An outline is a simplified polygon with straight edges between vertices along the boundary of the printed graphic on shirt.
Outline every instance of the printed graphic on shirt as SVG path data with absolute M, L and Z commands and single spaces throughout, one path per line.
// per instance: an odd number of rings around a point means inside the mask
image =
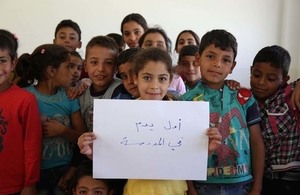
M 4 135 L 6 134 L 7 130 L 8 121 L 7 121 L 3 115 L 3 109 L 0 109 L 0 153 L 3 149 L 3 145 Z
M 55 137 L 44 137 L 43 142 L 42 159 L 45 160 L 50 160 L 54 158 L 61 159 L 66 157 L 72 155 L 72 151 L 73 151 L 70 143 L 67 139 L 61 136 L 57 136 Z M 56 116 L 51 117 L 51 119 L 54 119 L 67 126 L 68 128 L 70 125 L 70 120 L 68 116 L 63 116 L 59 114 L 54 115 Z M 45 116 L 42 116 L 40 120 L 45 121 Z

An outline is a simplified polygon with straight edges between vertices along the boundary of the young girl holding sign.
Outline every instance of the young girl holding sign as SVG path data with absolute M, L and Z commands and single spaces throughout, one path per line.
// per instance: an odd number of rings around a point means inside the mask
M 138 88 L 141 100 L 170 100 L 170 98 L 166 96 L 168 88 L 172 79 L 172 61 L 167 52 L 157 48 L 147 48 L 139 52 L 136 56 L 134 61 L 135 67 L 135 74 L 134 81 Z M 188 189 L 186 181 L 172 180 L 143 180 L 129 179 L 125 186 L 123 195 L 141 195 L 139 194 L 148 195 L 156 194 L 173 195 L 180 195 L 185 194 Z M 84 133 L 78 140 L 78 144 L 81 150 L 81 153 L 86 155 L 92 159 L 92 143 L 96 138 L 93 133 Z M 210 153 L 219 147 L 221 143 L 221 136 L 217 129 L 218 128 L 209 128 L 207 132 L 209 139 L 209 153 Z

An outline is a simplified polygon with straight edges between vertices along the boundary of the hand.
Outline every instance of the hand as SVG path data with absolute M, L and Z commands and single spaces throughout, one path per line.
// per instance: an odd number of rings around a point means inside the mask
M 294 111 L 295 110 L 298 108 L 299 111 L 300 109 L 300 83 L 299 81 L 296 85 L 291 97 L 291 103 L 293 107 Z
M 81 154 L 85 154 L 88 158 L 92 159 L 93 147 L 93 142 L 96 138 L 95 134 L 91 132 L 85 132 L 87 133 L 83 133 L 78 139 L 78 141 L 77 143 L 79 147 L 80 151 Z
M 78 97 L 79 96 L 79 92 L 78 87 L 68 87 L 66 91 L 67 95 L 69 99 L 74 99 Z
M 92 83 L 91 79 L 87 78 L 83 78 L 85 79 L 82 79 L 79 86 L 78 87 L 78 95 L 81 95 L 87 88 L 91 86 Z
M 31 185 L 33 186 L 28 186 L 23 188 L 20 194 L 21 195 L 36 195 L 37 193 L 35 185 Z
M 240 89 L 240 83 L 234 80 L 225 80 L 225 83 L 230 89 L 235 90 Z
M 47 137 L 61 136 L 62 135 L 66 132 L 67 128 L 67 127 L 58 121 L 54 119 L 51 119 L 47 118 L 46 120 L 42 122 L 43 131 L 43 135 Z
M 60 188 L 64 191 L 67 191 L 69 186 L 68 185 L 69 182 L 75 174 L 76 168 L 77 167 L 70 167 L 66 174 L 62 176 L 59 181 L 57 185 Z
M 218 129 L 219 128 L 213 127 L 212 127 L 208 128 L 208 129 L 207 133 L 206 133 L 209 138 L 209 142 L 208 151 L 209 155 L 214 151 L 220 147 L 221 145 L 222 136 L 221 135 Z

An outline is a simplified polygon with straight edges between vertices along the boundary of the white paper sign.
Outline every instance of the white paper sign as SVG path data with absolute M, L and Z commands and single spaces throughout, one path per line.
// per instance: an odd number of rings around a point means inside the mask
M 140 179 L 161 179 L 184 180 L 206 180 L 207 170 L 208 136 L 207 138 L 206 131 L 209 126 L 209 107 L 207 102 L 191 101 L 161 101 L 139 100 L 116 100 L 96 99 L 94 102 L 93 129 L 97 137 L 93 146 L 93 174 L 94 178 L 117 178 Z

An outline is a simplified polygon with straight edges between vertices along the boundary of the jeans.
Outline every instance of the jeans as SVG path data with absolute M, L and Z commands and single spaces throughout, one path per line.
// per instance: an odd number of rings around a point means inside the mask
M 203 195 L 247 195 L 249 192 L 251 187 L 251 183 L 246 183 L 242 182 L 244 183 L 234 184 L 220 184 L 222 185 L 216 184 L 204 184 L 196 183 L 194 184 L 196 189 L 197 193 Z

